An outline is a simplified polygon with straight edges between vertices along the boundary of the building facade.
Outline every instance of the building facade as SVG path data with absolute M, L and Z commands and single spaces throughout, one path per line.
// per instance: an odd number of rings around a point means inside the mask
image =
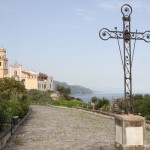
M 0 78 L 2 78 L 6 75 L 8 74 L 8 59 L 6 57 L 6 50 L 4 48 L 0 48 Z
M 6 50 L 2 49 L 0 49 L 0 78 L 8 77 L 13 78 L 16 80 L 20 81 L 25 84 L 26 89 L 30 90 L 31 89 L 35 89 L 44 91 L 49 90 L 53 91 L 53 77 L 40 72 L 36 72 L 31 70 L 27 71 L 23 71 L 22 69 L 22 65 L 16 62 L 10 65 L 9 74 L 8 71 L 8 61 L 6 57 Z

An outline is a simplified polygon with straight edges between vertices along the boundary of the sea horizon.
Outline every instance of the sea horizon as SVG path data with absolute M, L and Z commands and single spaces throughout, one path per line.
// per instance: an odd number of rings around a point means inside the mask
M 89 102 L 90 101 L 92 97 L 103 98 L 105 98 L 111 101 L 118 98 L 124 97 L 124 94 L 122 93 L 104 93 L 98 92 L 100 93 L 86 94 L 71 94 L 70 96 L 77 98 L 79 98 L 83 100 L 85 102 Z
M 90 101 L 92 97 L 103 98 L 105 98 L 109 100 L 110 101 L 114 100 L 118 98 L 124 98 L 124 93 L 119 92 L 121 93 L 115 93 L 111 92 L 113 93 L 109 92 L 111 93 L 107 92 L 109 93 L 100 92 L 96 92 L 92 94 L 71 94 L 70 96 L 77 98 L 79 98 L 83 100 L 85 102 L 89 102 Z M 143 94 L 141 95 L 150 94 L 146 92 L 141 93 L 143 92 L 139 93 L 141 92 L 136 92 L 132 94 Z

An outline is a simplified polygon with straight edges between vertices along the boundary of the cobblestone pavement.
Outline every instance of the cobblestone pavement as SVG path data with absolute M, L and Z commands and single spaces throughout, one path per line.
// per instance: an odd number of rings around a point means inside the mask
M 11 138 L 4 150 L 100 150 L 100 146 L 108 146 L 111 150 L 115 150 L 113 148 L 115 136 L 114 129 L 114 120 L 95 115 L 90 114 L 82 111 L 71 109 L 60 108 L 44 106 L 32 106 L 32 112 L 28 119 L 23 123 Z M 145 136 L 148 137 L 150 134 Z

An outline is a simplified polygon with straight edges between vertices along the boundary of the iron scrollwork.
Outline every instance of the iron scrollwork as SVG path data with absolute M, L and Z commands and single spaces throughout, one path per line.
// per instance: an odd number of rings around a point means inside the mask
M 144 40 L 146 42 L 150 42 L 150 31 L 145 31 L 144 33 L 136 32 L 131 32 L 131 39 L 140 40 Z
M 130 26 L 131 20 L 130 16 L 132 13 L 132 8 L 130 5 L 126 4 L 121 7 L 121 12 L 123 15 L 123 31 L 118 31 L 116 27 L 114 31 L 113 31 L 106 28 L 101 29 L 99 32 L 99 37 L 103 40 L 113 39 L 117 39 L 120 53 L 121 58 L 124 72 L 124 90 L 125 108 L 125 112 L 126 114 L 133 113 L 133 108 L 132 89 L 132 65 L 134 53 L 134 49 L 133 48 L 133 53 L 132 55 L 131 44 L 131 40 L 135 40 L 136 43 L 136 40 L 142 40 L 146 42 L 150 42 L 150 31 L 140 32 L 132 32 L 129 30 L 131 29 Z M 123 39 L 123 56 L 125 57 L 122 57 L 122 53 L 120 48 L 119 39 Z M 134 47 L 135 49 L 135 46 Z
M 115 38 L 122 39 L 123 39 L 123 35 L 126 33 L 119 31 L 113 31 L 106 29 L 108 28 L 104 28 L 100 30 L 99 33 L 99 37 L 104 40 L 107 40 L 111 38 L 117 39 Z M 129 33 L 130 37 L 130 39 L 135 40 L 144 40 L 146 42 L 150 42 L 150 31 L 146 31 L 142 33 L 140 32 L 131 32 Z
M 111 38 L 115 38 L 116 40 L 116 38 L 121 39 L 123 39 L 123 32 L 117 31 L 113 31 L 106 29 L 108 28 L 104 28 L 100 30 L 99 33 L 99 37 L 104 40 L 107 40 Z
M 124 16 L 130 16 L 132 12 L 132 7 L 130 5 L 126 4 L 125 4 L 121 7 L 121 11 Z

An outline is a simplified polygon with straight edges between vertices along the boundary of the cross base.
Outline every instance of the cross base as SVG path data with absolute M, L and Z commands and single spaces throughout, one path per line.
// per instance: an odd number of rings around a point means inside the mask
M 131 115 L 116 115 L 115 118 L 115 132 L 116 134 L 115 145 L 118 150 L 146 150 L 144 146 L 144 130 L 145 118 L 140 116 L 129 114 Z

